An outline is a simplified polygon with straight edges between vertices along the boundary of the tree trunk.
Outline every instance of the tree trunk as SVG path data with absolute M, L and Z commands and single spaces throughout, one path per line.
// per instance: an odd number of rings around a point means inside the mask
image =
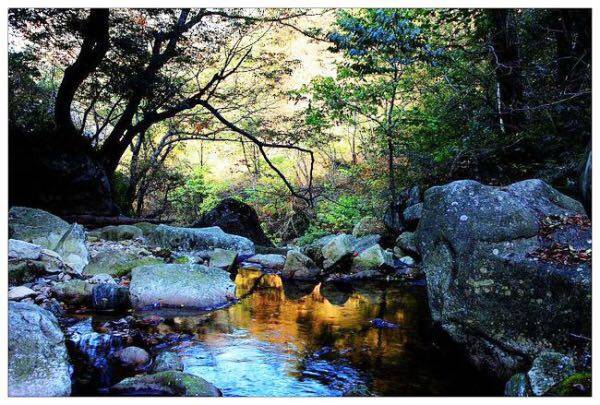
M 85 24 L 84 37 L 80 52 L 74 63 L 66 68 L 63 78 L 58 90 L 55 103 L 55 122 L 58 133 L 62 135 L 75 135 L 79 134 L 72 120 L 71 113 L 71 107 L 76 91 L 87 77 L 96 69 L 108 50 L 110 45 L 108 28 L 109 28 L 109 9 L 92 9 Z
M 505 9 L 490 9 L 489 14 L 493 26 L 491 39 L 492 61 L 495 71 L 497 80 L 500 105 L 500 118 L 506 133 L 511 136 L 521 130 L 526 115 L 522 112 L 524 97 L 524 88 L 521 70 L 521 62 L 519 53 L 517 32 L 512 11 Z

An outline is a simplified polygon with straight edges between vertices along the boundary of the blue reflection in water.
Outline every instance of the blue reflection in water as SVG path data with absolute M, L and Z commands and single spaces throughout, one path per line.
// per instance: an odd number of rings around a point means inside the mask
M 349 366 L 309 357 L 302 363 L 298 363 L 299 353 L 293 344 L 281 345 L 256 340 L 248 331 L 242 329 L 236 329 L 231 333 L 221 335 L 219 340 L 214 342 L 204 342 L 178 350 L 183 357 L 185 371 L 199 376 L 218 385 L 225 396 L 340 396 L 354 386 L 362 383 L 358 372 Z

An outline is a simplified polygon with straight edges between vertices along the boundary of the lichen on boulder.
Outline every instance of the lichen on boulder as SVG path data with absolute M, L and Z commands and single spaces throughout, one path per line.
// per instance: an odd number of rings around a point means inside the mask
M 504 187 L 490 187 L 468 179 L 430 188 L 426 191 L 423 206 L 423 214 L 416 233 L 417 244 L 423 257 L 422 267 L 426 275 L 431 315 L 455 340 L 464 345 L 474 363 L 484 369 L 506 379 L 529 364 L 539 353 L 549 350 L 570 354 L 578 349 L 571 338 L 573 334 L 586 337 L 591 334 L 591 265 L 584 259 L 565 263 L 546 260 L 534 254 L 541 248 L 551 248 L 559 240 L 579 249 L 591 249 L 591 227 L 579 226 L 577 221 L 566 221 L 548 233 L 542 232 L 544 218 L 551 216 L 563 217 L 586 216 L 580 203 L 558 192 L 541 180 L 527 180 Z
M 157 306 L 178 308 L 182 307 L 202 309 L 215 308 L 225 305 L 235 299 L 235 285 L 230 278 L 228 272 L 220 269 L 200 265 L 182 264 L 160 264 L 142 266 L 134 268 L 131 274 L 130 293 L 131 302 L 134 308 L 141 309 Z
M 41 397 L 50 396 L 69 396 L 71 392 L 71 372 L 72 368 L 69 362 L 64 336 L 54 315 L 34 304 L 15 302 L 10 301 L 8 315 L 8 396 L 19 396 Z
M 17 239 L 35 244 L 54 251 L 60 255 L 63 261 L 80 274 L 88 262 L 88 252 L 85 243 L 85 231 L 81 225 L 75 224 L 70 224 L 60 218 L 45 211 L 38 209 L 23 207 L 12 207 L 9 212 L 9 238 Z

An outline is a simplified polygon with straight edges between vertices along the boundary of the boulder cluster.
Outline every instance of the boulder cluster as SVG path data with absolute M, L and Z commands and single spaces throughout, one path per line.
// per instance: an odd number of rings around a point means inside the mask
M 507 396 L 578 395 L 589 386 L 591 362 L 591 224 L 581 204 L 538 180 L 529 180 L 502 187 L 489 187 L 468 179 L 430 188 L 423 194 L 417 186 L 402 193 L 395 206 L 381 218 L 363 217 L 349 234 L 330 234 L 303 246 L 259 247 L 248 237 L 228 233 L 218 226 L 187 228 L 145 222 L 86 230 L 39 209 L 12 206 L 9 213 L 8 271 L 9 275 L 9 396 L 69 396 L 84 381 L 92 381 L 114 395 L 145 395 L 219 396 L 221 391 L 202 378 L 185 373 L 177 353 L 154 349 L 166 337 L 144 332 L 144 327 L 158 323 L 161 317 L 151 314 L 140 318 L 127 315 L 129 311 L 164 310 L 213 310 L 235 303 L 243 294 L 232 280 L 237 269 L 255 269 L 287 279 L 322 283 L 322 292 L 337 285 L 371 279 L 394 283 L 425 279 L 432 318 L 465 352 L 475 365 L 505 382 Z M 90 319 L 75 318 L 72 314 L 107 311 L 125 314 L 122 319 L 93 326 Z M 256 218 L 249 214 L 244 217 L 254 223 Z

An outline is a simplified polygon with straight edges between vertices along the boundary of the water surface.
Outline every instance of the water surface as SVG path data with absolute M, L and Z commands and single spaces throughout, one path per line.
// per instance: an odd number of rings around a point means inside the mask
M 225 396 L 317 396 L 372 395 L 396 396 L 405 395 L 482 395 L 499 394 L 496 387 L 471 368 L 445 340 L 435 338 L 428 310 L 426 291 L 423 285 L 380 284 L 363 282 L 359 285 L 312 284 L 283 281 L 279 276 L 241 269 L 236 277 L 237 290 L 241 300 L 233 306 L 207 314 L 172 316 L 160 326 L 161 332 L 184 332 L 193 334 L 195 338 L 173 348 L 182 355 L 186 372 L 198 375 L 218 386 Z M 381 318 L 399 325 L 393 329 L 375 329 L 369 322 L 375 318 Z

